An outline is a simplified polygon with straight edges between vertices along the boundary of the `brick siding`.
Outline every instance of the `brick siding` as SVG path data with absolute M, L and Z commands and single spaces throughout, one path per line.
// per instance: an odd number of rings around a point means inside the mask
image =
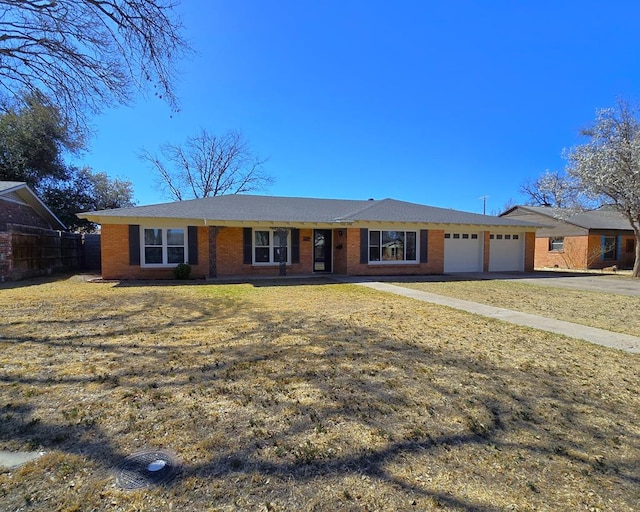
M 30 206 L 20 204 L 10 201 L 0 199 L 0 231 L 8 231 L 8 224 L 16 224 L 37 227 L 47 229 L 52 229 L 52 226 L 33 210 Z

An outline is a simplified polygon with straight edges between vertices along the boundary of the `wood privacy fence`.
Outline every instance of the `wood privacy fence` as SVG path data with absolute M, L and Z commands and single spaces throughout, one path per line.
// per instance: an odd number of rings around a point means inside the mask
M 92 269 L 95 264 L 94 250 L 96 242 L 96 235 L 85 235 L 10 224 L 8 232 L 0 233 L 0 280 L 17 280 L 29 277 L 51 274 L 55 272 L 73 271 L 87 268 L 85 254 L 85 236 L 92 237 L 90 243 L 92 248 L 90 260 Z M 97 241 L 99 248 L 99 237 Z

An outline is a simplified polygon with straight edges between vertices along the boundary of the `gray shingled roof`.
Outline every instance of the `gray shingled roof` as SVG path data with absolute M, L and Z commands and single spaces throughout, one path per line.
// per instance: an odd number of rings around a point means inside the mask
M 628 219 L 622 214 L 613 210 L 601 209 L 584 211 L 560 208 L 537 206 L 519 206 L 520 209 L 527 210 L 559 220 L 585 229 L 631 230 L 633 229 Z
M 0 181 L 0 192 L 3 192 L 22 185 L 26 185 L 27 184 L 23 182 L 13 181 Z
M 105 220 L 109 217 L 203 219 L 212 223 L 217 221 L 274 222 L 345 223 L 374 221 L 385 222 L 408 222 L 483 225 L 522 226 L 534 227 L 534 224 L 513 219 L 484 215 L 405 202 L 392 199 L 374 200 L 347 200 L 245 195 L 226 195 L 208 198 L 84 213 L 79 215 L 93 220 L 99 217 Z

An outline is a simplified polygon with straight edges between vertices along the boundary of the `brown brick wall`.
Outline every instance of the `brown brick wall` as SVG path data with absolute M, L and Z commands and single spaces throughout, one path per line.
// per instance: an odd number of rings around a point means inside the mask
M 536 247 L 536 243 L 535 232 L 526 232 L 525 235 L 524 257 L 524 272 L 532 272 L 535 266 L 534 263 Z
M 52 227 L 29 206 L 20 204 L 10 201 L 0 199 L 0 231 L 7 231 L 7 224 L 15 224 L 51 229 Z
M 347 245 L 348 233 L 348 229 L 338 229 L 333 231 L 333 273 L 343 275 L 347 273 L 347 261 L 348 249 Z M 357 236 L 359 236 L 358 232 Z
M 377 275 L 442 274 L 444 267 L 444 230 L 428 230 L 428 262 L 423 264 L 413 264 L 381 265 L 360 263 L 360 230 L 356 228 L 333 229 L 333 272 L 337 274 L 360 275 Z M 102 230 L 102 274 L 105 279 L 155 279 L 172 278 L 172 269 L 150 269 L 129 265 L 128 242 L 128 225 L 103 225 Z M 218 277 L 233 276 L 279 276 L 279 266 L 244 265 L 243 260 L 243 228 L 222 227 L 217 229 L 216 249 L 217 253 L 216 271 Z M 300 262 L 287 267 L 287 275 L 307 275 L 313 273 L 313 229 L 300 229 Z M 198 227 L 199 255 L 198 265 L 193 266 L 192 273 L 193 278 L 209 277 L 209 227 Z M 535 237 L 533 232 L 525 235 L 525 271 L 533 270 L 533 254 Z M 485 268 L 489 258 L 489 233 L 485 231 Z
M 224 227 L 220 229 L 217 238 L 217 272 L 219 277 L 247 275 L 252 276 L 278 276 L 280 270 L 278 265 L 268 266 L 252 265 L 243 263 L 243 228 Z M 309 229 L 300 229 L 300 262 L 287 266 L 287 275 L 299 275 L 310 274 L 313 270 L 313 242 L 312 237 L 313 231 Z
M 347 273 L 350 275 L 409 275 L 432 274 L 439 274 L 443 273 L 444 263 L 444 231 L 440 230 L 429 230 L 428 234 L 427 263 L 390 265 L 388 264 L 360 264 L 360 230 L 357 228 L 351 228 L 347 230 L 347 243 L 344 245 L 347 252 L 346 260 L 347 264 Z
M 8 232 L 0 232 L 0 281 L 4 281 L 9 279 L 11 274 L 13 257 L 12 254 L 12 235 Z
M 535 267 L 542 268 L 583 269 L 587 268 L 587 259 L 588 247 L 592 243 L 589 236 L 577 236 L 573 237 L 564 237 L 564 249 L 561 251 L 549 251 L 549 237 L 540 237 L 535 239 Z
M 490 233 L 491 232 L 487 231 L 482 232 L 483 240 L 483 272 L 489 272 L 490 252 Z
M 173 279 L 173 268 L 145 268 L 138 265 L 129 266 L 129 225 L 103 225 L 101 231 L 101 245 L 102 275 L 104 279 Z M 204 227 L 198 227 L 198 265 L 192 265 L 191 278 L 203 278 L 208 276 L 208 229 Z

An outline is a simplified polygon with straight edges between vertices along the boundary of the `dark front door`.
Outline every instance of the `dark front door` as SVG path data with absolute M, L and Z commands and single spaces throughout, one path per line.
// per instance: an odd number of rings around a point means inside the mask
M 314 259 L 313 268 L 314 272 L 332 272 L 332 230 L 314 230 Z

